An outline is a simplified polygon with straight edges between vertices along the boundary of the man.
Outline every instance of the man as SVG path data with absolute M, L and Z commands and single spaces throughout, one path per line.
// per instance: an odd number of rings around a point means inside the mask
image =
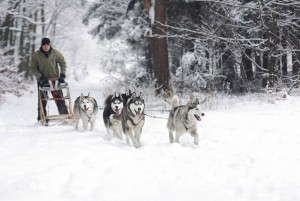
M 64 79 L 66 78 L 66 68 L 67 68 L 65 60 L 62 54 L 57 50 L 51 47 L 50 38 L 43 38 L 42 40 L 40 49 L 35 52 L 32 56 L 30 67 L 30 72 L 36 77 L 38 86 L 42 87 L 48 85 L 49 87 L 49 79 L 57 79 L 59 83 L 65 83 Z M 68 114 L 68 110 L 64 100 L 55 100 L 59 113 L 60 114 Z M 63 94 L 61 90 L 51 91 L 53 98 L 62 98 Z M 43 99 L 42 106 L 46 117 L 47 116 L 46 111 L 46 107 L 47 101 Z M 38 121 L 41 120 L 40 113 L 40 102 L 38 99 Z M 47 90 L 41 94 L 42 98 L 47 97 Z M 59 66 L 60 68 L 60 74 L 59 71 Z

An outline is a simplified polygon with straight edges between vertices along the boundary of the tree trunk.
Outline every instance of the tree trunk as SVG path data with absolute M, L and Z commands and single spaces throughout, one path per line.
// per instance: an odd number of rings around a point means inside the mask
M 171 96 L 172 90 L 170 80 L 170 76 L 168 58 L 167 42 L 166 35 L 166 29 L 165 25 L 166 19 L 166 0 L 155 0 L 155 5 L 154 12 L 155 10 L 154 23 L 152 26 L 152 29 L 154 36 L 150 41 L 150 43 L 153 59 L 153 70 L 156 81 L 157 86 L 156 90 L 156 94 L 162 93 L 162 89 L 167 97 Z
M 287 54 L 285 51 L 284 54 L 283 54 L 281 59 L 282 65 L 282 70 L 281 68 L 282 72 L 282 75 L 285 76 L 287 75 Z
M 253 76 L 252 61 L 249 59 L 251 59 L 252 51 L 250 48 L 246 48 L 245 50 L 245 54 L 242 55 L 242 61 L 245 72 L 246 79 L 249 80 L 253 80 Z
M 261 52 L 256 52 L 255 55 L 255 64 L 256 62 L 255 69 L 254 78 L 256 78 L 261 75 L 262 70 L 261 67 L 262 69 L 261 60 Z
M 46 33 L 45 32 L 45 13 L 44 6 L 45 8 L 44 3 L 42 3 L 41 6 L 41 19 L 42 25 L 41 30 L 42 28 L 42 34 Z
M 292 71 L 293 75 L 298 75 L 300 68 L 300 64 L 299 57 L 300 59 L 300 54 L 296 52 L 294 52 L 292 57 L 292 61 L 293 65 L 292 66 Z

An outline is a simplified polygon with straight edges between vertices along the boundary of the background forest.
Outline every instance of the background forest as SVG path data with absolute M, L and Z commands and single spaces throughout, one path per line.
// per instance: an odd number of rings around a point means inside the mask
M 27 72 L 32 53 L 39 48 L 42 37 L 50 37 L 52 42 L 58 49 L 64 48 L 69 61 L 68 77 L 77 80 L 89 71 L 88 65 L 82 63 L 82 56 L 78 50 L 85 44 L 85 40 L 74 40 L 74 36 L 82 34 L 81 24 L 87 25 L 90 34 L 97 38 L 99 48 L 103 51 L 100 57 L 96 49 L 91 56 L 96 62 L 111 83 L 118 83 L 122 80 L 123 85 L 137 88 L 142 87 L 153 87 L 156 93 L 168 96 L 174 92 L 203 92 L 207 93 L 216 92 L 229 93 L 270 92 L 285 90 L 289 93 L 290 89 L 298 86 L 300 64 L 299 60 L 300 52 L 300 2 L 296 0 L 202 0 L 198 1 L 186 0 L 55 0 L 51 1 L 39 0 L 0 0 L 0 94 L 13 93 L 20 95 L 22 90 L 26 89 L 26 85 L 35 79 Z

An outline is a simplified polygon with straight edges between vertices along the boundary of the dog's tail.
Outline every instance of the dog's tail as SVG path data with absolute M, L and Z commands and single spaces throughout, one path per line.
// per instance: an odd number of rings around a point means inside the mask
M 178 107 L 179 105 L 179 97 L 176 95 L 174 95 L 172 99 L 171 105 L 172 103 L 172 108 Z

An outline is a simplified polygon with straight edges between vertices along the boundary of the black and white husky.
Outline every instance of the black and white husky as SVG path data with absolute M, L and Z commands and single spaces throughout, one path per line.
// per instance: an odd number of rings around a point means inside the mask
M 137 96 L 135 92 L 132 93 L 132 94 L 125 104 L 121 114 L 122 114 L 122 128 L 125 135 L 127 144 L 130 144 L 129 139 L 130 138 L 132 142 L 134 147 L 140 147 L 140 142 L 142 131 L 143 126 L 145 121 L 145 117 L 144 112 L 145 106 L 144 99 L 141 97 L 142 93 L 141 94 Z
M 174 143 L 174 138 L 173 133 L 175 130 L 175 142 L 179 143 L 179 138 L 185 133 L 190 133 L 191 135 L 194 139 L 194 143 L 198 146 L 198 141 L 197 122 L 200 121 L 204 114 L 201 110 L 201 106 L 199 102 L 198 98 L 191 100 L 185 105 L 179 105 L 179 99 L 177 95 L 175 95 L 172 99 L 172 108 L 169 114 L 168 120 L 167 127 L 169 131 L 169 137 L 170 143 Z
M 122 139 L 122 133 L 121 114 L 124 105 L 124 101 L 121 94 L 115 93 L 113 95 L 109 95 L 105 100 L 104 104 L 105 106 L 103 112 L 103 120 L 108 133 L 109 134 L 111 129 L 112 133 L 113 131 L 113 136 L 118 138 L 121 139 Z
M 80 118 L 82 121 L 84 130 L 88 130 L 88 125 L 90 122 L 91 127 L 90 130 L 92 131 L 94 128 L 97 117 L 98 110 L 98 106 L 96 100 L 88 94 L 88 96 L 84 96 L 82 93 L 75 101 L 73 109 L 74 113 L 75 121 L 75 129 L 78 130 L 78 126 Z

